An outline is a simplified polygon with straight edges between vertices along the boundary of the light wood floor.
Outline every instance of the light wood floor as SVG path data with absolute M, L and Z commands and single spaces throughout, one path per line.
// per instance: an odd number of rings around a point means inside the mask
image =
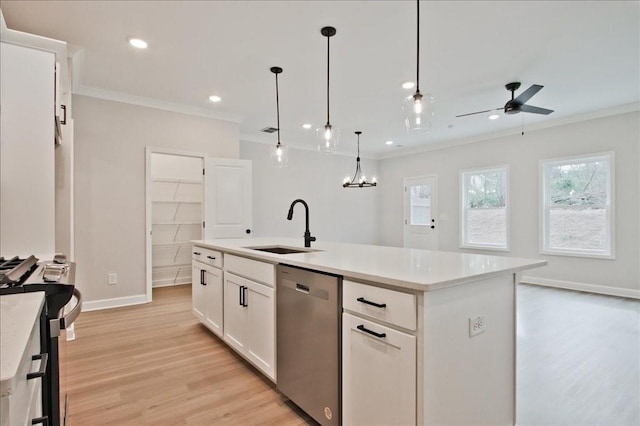
M 191 298 L 190 285 L 154 289 L 154 301 L 150 304 L 124 308 L 82 313 L 76 322 L 76 340 L 64 343 L 60 373 L 65 379 L 63 385 L 68 391 L 67 425 L 219 425 L 306 425 L 305 415 L 289 406 L 274 389 L 274 385 L 236 355 L 199 323 L 191 311 Z
M 190 286 L 154 289 L 154 303 L 133 307 L 82 313 L 76 323 L 76 340 L 62 344 L 62 376 L 69 394 L 68 425 L 251 425 L 304 425 L 313 422 L 279 395 L 272 384 L 203 327 L 191 313 Z M 640 425 L 640 301 L 532 286 L 518 285 L 517 409 L 519 425 Z

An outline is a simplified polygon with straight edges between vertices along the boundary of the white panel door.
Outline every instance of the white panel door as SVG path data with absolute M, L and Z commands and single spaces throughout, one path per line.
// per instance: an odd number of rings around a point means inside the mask
M 437 180 L 435 176 L 423 176 L 425 177 L 405 178 L 404 183 L 404 247 L 432 250 L 438 250 L 438 224 L 436 223 L 437 213 Z
M 224 333 L 223 337 L 226 342 L 236 350 L 241 353 L 246 353 L 247 342 L 247 334 L 248 312 L 245 299 L 248 291 L 245 285 L 246 280 L 229 273 L 225 272 L 224 277 Z
M 381 425 L 415 425 L 417 408 L 416 389 L 416 337 L 345 313 L 343 317 L 343 377 L 342 381 L 343 397 L 343 425 L 365 425 L 370 426 Z
M 216 268 L 208 267 L 207 266 L 205 276 L 205 284 L 206 288 L 205 292 L 206 302 L 205 323 L 207 327 L 220 337 L 223 337 L 223 288 L 222 271 Z
M 252 172 L 250 160 L 205 158 L 205 184 L 204 193 L 205 239 L 220 238 L 235 238 L 246 237 L 250 235 L 252 226 Z
M 248 328 L 247 333 L 248 350 L 247 357 L 254 362 L 256 366 L 262 370 L 273 379 L 275 379 L 275 304 L 274 289 L 251 281 L 247 280 L 248 292 L 247 301 L 249 312 Z
M 205 286 L 203 285 L 204 277 L 204 268 L 193 263 L 192 268 L 192 309 L 194 314 L 202 321 L 204 320 L 206 312 L 205 295 Z

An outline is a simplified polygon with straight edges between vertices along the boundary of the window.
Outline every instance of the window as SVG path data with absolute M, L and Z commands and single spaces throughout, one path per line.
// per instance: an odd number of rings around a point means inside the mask
M 541 253 L 564 255 L 613 258 L 613 152 L 576 158 L 556 160 L 546 160 L 541 162 L 542 189 L 541 215 L 542 229 Z
M 461 247 L 500 250 L 509 250 L 508 188 L 507 184 L 508 178 L 508 170 L 506 166 L 495 168 L 460 172 L 461 190 Z

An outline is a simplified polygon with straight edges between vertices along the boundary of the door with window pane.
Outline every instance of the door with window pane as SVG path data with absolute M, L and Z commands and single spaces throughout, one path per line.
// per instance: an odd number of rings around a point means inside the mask
M 436 176 L 424 176 L 422 177 L 406 178 L 404 182 L 404 247 L 435 250 L 438 248 L 437 199 L 437 181 Z

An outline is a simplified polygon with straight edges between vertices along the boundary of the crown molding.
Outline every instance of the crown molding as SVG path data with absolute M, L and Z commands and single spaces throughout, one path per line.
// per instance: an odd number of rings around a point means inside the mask
M 427 152 L 444 149 L 476 142 L 485 141 L 518 134 L 523 130 L 519 127 L 516 127 L 469 138 L 447 140 L 420 147 L 402 149 L 393 153 L 378 154 L 375 158 L 379 160 L 402 157 Z M 529 132 L 562 126 L 569 124 L 624 114 L 632 112 L 640 111 L 640 101 L 628 104 L 622 105 L 595 111 L 571 116 L 549 121 L 533 124 L 527 127 L 527 132 Z

